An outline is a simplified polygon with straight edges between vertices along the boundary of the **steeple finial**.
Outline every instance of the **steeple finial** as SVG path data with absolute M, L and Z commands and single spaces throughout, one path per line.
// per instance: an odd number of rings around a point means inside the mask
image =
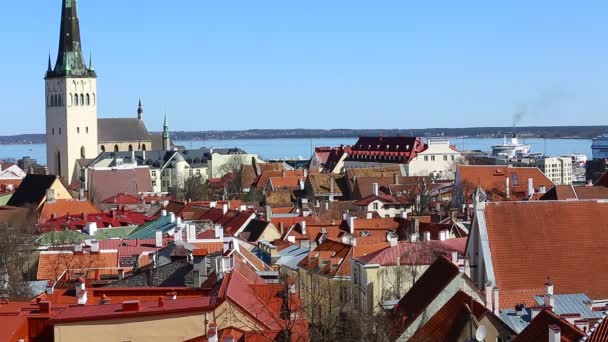
M 49 49 L 48 61 L 47 72 L 48 73 L 52 72 L 51 61 L 51 53 Z
M 87 70 L 91 71 L 95 71 L 95 69 L 93 63 L 92 55 L 92 51 L 90 51 L 89 65 L 89 69 Z
M 163 146 L 163 150 L 167 151 L 171 150 L 171 141 L 170 137 L 169 128 L 167 121 L 167 116 L 165 112 L 164 120 L 162 138 Z
M 137 112 L 138 116 L 138 119 L 141 120 L 143 119 L 143 109 L 141 99 L 140 97 L 139 99 Z

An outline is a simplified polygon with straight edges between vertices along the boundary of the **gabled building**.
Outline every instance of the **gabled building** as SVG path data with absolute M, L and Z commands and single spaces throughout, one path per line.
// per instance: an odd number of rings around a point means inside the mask
M 73 198 L 70 192 L 58 176 L 48 175 L 37 175 L 31 174 L 26 176 L 17 190 L 6 204 L 10 206 L 21 207 L 28 207 L 35 210 L 39 210 L 47 201 L 62 200 L 67 200 Z
M 540 197 L 539 200 L 591 200 L 608 199 L 608 187 L 596 186 L 585 186 L 563 185 L 556 185 Z

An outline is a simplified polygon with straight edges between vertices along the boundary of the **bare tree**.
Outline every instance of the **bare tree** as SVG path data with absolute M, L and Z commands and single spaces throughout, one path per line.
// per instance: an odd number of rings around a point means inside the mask
M 433 201 L 432 192 L 434 185 L 433 180 L 429 177 L 410 177 L 404 185 L 398 197 L 404 202 L 414 206 L 414 214 L 419 215 L 429 214 L 430 208 Z
M 242 173 L 243 171 L 243 167 L 246 163 L 246 159 L 244 155 L 236 154 L 235 155 L 231 155 L 229 159 L 222 165 L 218 169 L 219 174 L 223 175 L 223 177 L 227 182 L 225 190 L 226 196 L 230 199 L 241 199 L 243 192 L 243 177 Z
M 182 179 L 178 182 L 178 186 L 172 189 L 171 193 L 178 198 L 185 201 L 196 201 L 207 200 L 209 197 L 208 189 L 208 185 L 201 175 L 197 176 L 194 176 Z

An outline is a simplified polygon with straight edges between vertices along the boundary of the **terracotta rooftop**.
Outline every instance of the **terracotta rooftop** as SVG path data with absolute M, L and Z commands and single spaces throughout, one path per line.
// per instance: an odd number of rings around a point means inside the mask
M 101 204 L 115 204 L 119 205 L 132 204 L 138 204 L 142 203 L 142 200 L 138 197 L 133 195 L 121 193 L 114 195 L 101 201 Z
M 39 258 L 37 274 L 37 280 L 49 280 L 54 281 L 58 279 L 66 269 L 79 270 L 86 273 L 88 277 L 92 276 L 97 273 L 102 274 L 117 274 L 119 265 L 118 251 L 113 251 L 102 251 L 99 253 L 91 253 L 87 252 L 81 253 L 75 253 L 71 251 L 55 251 L 41 252 Z M 88 273 L 94 274 L 90 276 Z
M 539 198 L 542 200 L 581 200 L 604 199 L 608 199 L 608 187 L 596 186 L 584 186 L 562 185 L 556 185 Z
M 560 328 L 561 332 L 561 342 L 573 342 L 578 341 L 586 335 L 575 326 L 570 324 L 565 320 L 556 315 L 551 310 L 544 310 L 537 314 L 537 315 L 530 323 L 513 341 L 515 342 L 534 341 L 549 341 L 549 326 L 554 325 Z
M 453 250 L 463 254 L 465 249 L 454 249 L 451 245 L 444 243 L 447 241 L 430 240 L 432 241 L 419 241 L 415 242 L 401 241 L 395 246 L 386 248 L 356 259 L 363 264 L 378 264 L 384 266 L 390 266 L 397 265 L 398 261 L 402 265 L 431 265 L 439 256 L 445 256 L 450 257 Z M 462 246 L 466 242 L 466 238 L 453 239 L 463 241 Z
M 593 299 L 608 299 L 608 274 L 596 271 L 600 269 L 608 269 L 608 258 L 597 257 L 605 253 L 605 244 L 600 237 L 608 234 L 608 202 L 594 201 L 535 201 L 533 202 L 504 202 L 486 203 L 485 216 L 490 247 L 497 286 L 504 292 L 542 287 L 549 275 L 555 286 L 555 292 L 559 294 L 570 293 L 584 293 Z M 510 307 L 515 304 L 501 299 L 501 306 Z

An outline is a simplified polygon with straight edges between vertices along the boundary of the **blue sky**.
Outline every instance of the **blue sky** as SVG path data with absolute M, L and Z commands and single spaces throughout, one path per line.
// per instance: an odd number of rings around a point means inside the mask
M 78 0 L 84 51 L 92 50 L 98 77 L 100 117 L 135 116 L 138 96 L 142 96 L 148 129 L 161 130 L 163 113 L 167 112 L 171 130 L 245 129 L 250 128 L 392 128 L 511 126 L 513 112 L 525 108 L 520 125 L 571 125 L 608 124 L 608 2 L 538 1 L 477 1 L 237 0 L 227 1 L 187 0 L 178 1 L 138 0 Z M 57 51 L 61 0 L 5 2 L 0 15 L 1 117 L 0 134 L 37 133 L 44 132 L 44 74 L 49 48 L 54 61 Z

